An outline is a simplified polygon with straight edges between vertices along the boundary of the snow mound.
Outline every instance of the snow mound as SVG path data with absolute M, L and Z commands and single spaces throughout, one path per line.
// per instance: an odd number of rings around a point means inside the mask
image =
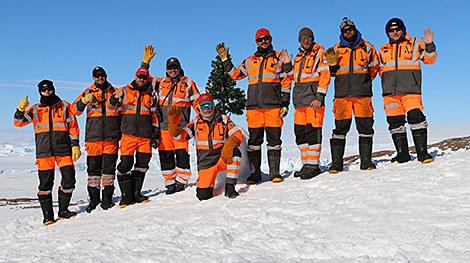
M 200 202 L 195 197 L 195 187 L 189 187 L 183 192 L 170 196 L 164 195 L 162 191 L 149 191 L 150 202 L 121 209 L 115 207 L 108 211 L 97 210 L 90 214 L 84 212 L 86 204 L 80 204 L 76 207 L 80 213 L 76 218 L 45 227 L 41 225 L 40 209 L 36 209 L 34 214 L 17 219 L 0 226 L 0 262 L 29 262 L 33 261 L 70 262 L 422 262 L 470 262 L 470 175 L 470 167 L 466 164 L 470 158 L 470 151 L 444 152 L 436 150 L 432 153 L 435 158 L 433 163 L 423 165 L 415 160 L 404 164 L 392 164 L 386 155 L 377 161 L 378 170 L 362 171 L 354 163 L 349 166 L 349 171 L 333 175 L 324 173 L 309 181 L 301 181 L 286 172 L 285 182 L 278 184 L 266 182 L 253 186 L 238 184 L 237 189 L 242 193 L 237 199 L 229 200 L 221 194 L 208 201 Z M 297 166 L 289 159 L 283 159 L 292 167 Z M 10 213 L 18 213 L 23 210 L 9 209 Z

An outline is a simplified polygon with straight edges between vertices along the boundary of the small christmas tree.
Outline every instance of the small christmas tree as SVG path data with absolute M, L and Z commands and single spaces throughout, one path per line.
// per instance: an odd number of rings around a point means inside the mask
M 216 55 L 216 58 L 211 62 L 212 70 L 209 77 L 206 85 L 206 89 L 214 98 L 217 102 L 216 108 L 221 112 L 225 114 L 232 113 L 238 115 L 242 115 L 245 108 L 246 99 L 244 90 L 240 89 L 241 88 L 235 86 L 236 82 L 230 78 L 230 77 L 224 70 L 220 57 Z

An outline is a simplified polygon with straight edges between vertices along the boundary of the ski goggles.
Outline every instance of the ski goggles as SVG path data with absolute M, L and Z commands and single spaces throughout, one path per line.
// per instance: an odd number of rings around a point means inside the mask
M 206 110 L 213 109 L 214 107 L 214 103 L 209 101 L 205 102 L 202 102 L 200 105 L 201 110 Z

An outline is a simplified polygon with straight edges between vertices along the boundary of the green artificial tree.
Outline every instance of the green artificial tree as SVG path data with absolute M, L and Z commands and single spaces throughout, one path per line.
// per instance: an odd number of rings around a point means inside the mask
M 241 89 L 235 86 L 236 82 L 225 72 L 222 62 L 219 56 L 215 56 L 217 57 L 211 62 L 212 70 L 209 77 L 206 85 L 206 89 L 213 97 L 217 102 L 216 108 L 221 112 L 225 114 L 232 113 L 238 115 L 242 115 L 245 108 L 246 99 L 244 90 Z

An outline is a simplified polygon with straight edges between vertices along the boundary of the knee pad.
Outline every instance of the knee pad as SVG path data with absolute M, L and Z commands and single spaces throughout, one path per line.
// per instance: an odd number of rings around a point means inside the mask
M 405 117 L 404 115 L 400 115 L 398 116 L 387 116 L 387 122 L 389 125 L 389 130 L 391 130 L 396 129 L 405 125 L 406 121 Z
M 407 120 L 409 124 L 417 124 L 425 121 L 426 119 L 425 115 L 423 113 L 420 109 L 414 109 L 407 112 Z
M 184 149 L 177 149 L 176 151 L 175 149 L 176 161 L 176 166 L 182 168 L 189 168 L 190 166 L 189 161 L 190 163 L 190 157 L 188 152 Z
M 76 181 L 75 176 L 75 170 L 73 166 L 63 166 L 65 167 L 61 167 L 60 170 L 62 176 L 61 183 L 62 189 L 74 189 Z
M 121 162 L 118 164 L 117 169 L 121 174 L 125 174 L 131 171 L 131 168 L 132 170 L 134 159 L 133 161 L 133 156 L 121 156 Z
M 200 201 L 205 200 L 207 200 L 213 197 L 213 189 L 212 187 L 210 188 L 196 188 L 196 196 Z
M 307 143 L 305 131 L 306 127 L 307 126 L 303 125 L 294 124 L 294 132 L 296 140 L 296 144 L 299 145 L 301 145 Z

